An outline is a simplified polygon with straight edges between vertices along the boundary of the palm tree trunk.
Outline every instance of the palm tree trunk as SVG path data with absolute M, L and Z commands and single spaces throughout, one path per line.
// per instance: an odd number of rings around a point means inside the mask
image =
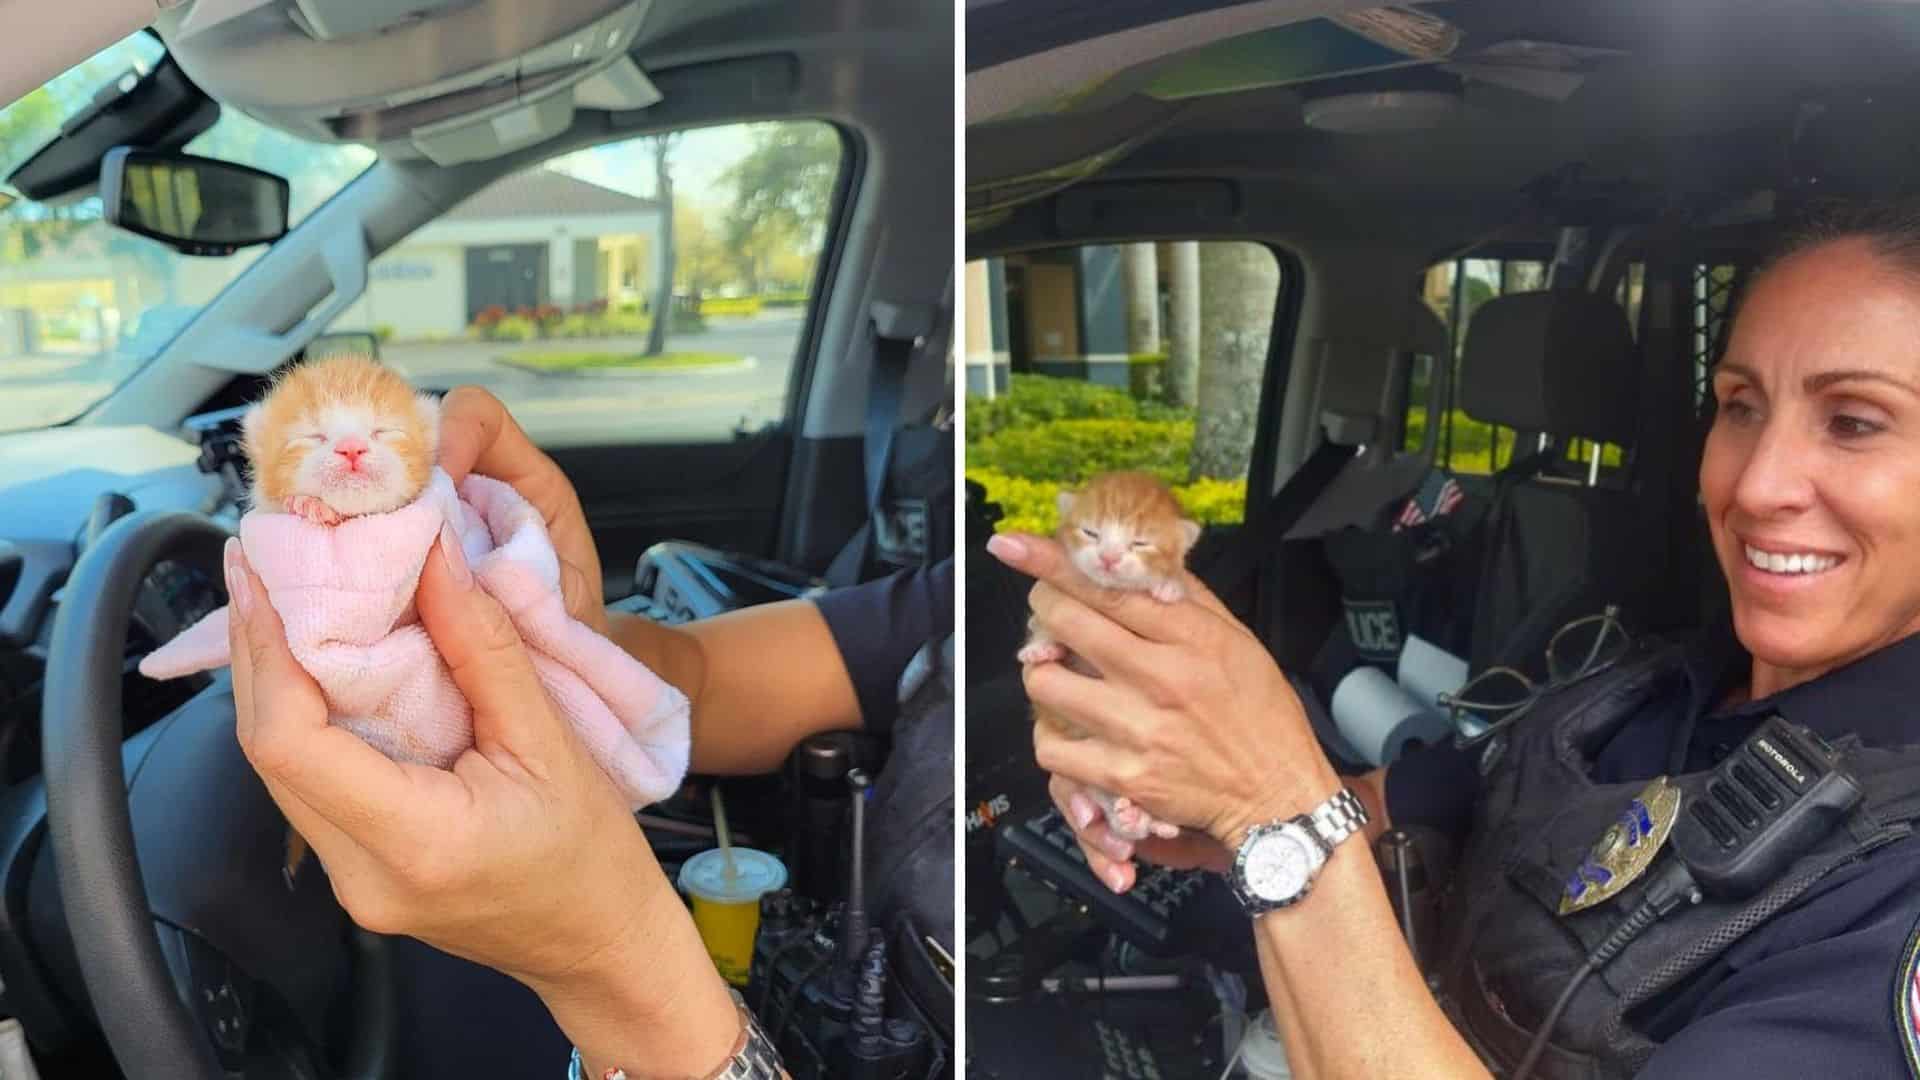
M 666 136 L 655 139 L 656 192 L 661 208 L 659 279 L 656 283 L 655 295 L 645 354 L 649 356 L 660 356 L 665 350 L 666 338 L 672 313 L 675 254 L 673 243 L 673 193 L 669 165 L 669 141 Z
M 1170 307 L 1167 338 L 1168 358 L 1165 391 L 1168 404 L 1193 408 L 1198 402 L 1200 331 L 1199 245 L 1194 240 L 1165 244 L 1169 279 Z
M 1201 352 L 1195 439 L 1191 460 L 1191 477 L 1233 479 L 1246 475 L 1256 426 L 1261 386 L 1266 365 L 1279 282 L 1277 259 L 1264 247 L 1250 242 L 1206 243 L 1199 256 Z

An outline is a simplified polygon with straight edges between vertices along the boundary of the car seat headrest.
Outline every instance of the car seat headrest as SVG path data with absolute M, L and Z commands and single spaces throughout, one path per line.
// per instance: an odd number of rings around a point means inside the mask
M 1627 444 L 1634 438 L 1637 375 L 1633 366 L 1633 343 L 1623 311 L 1611 299 L 1583 292 L 1557 290 L 1506 295 L 1485 302 L 1470 319 L 1462 357 L 1460 404 L 1473 419 L 1524 430 Z
M 1403 354 L 1426 355 L 1438 358 L 1446 354 L 1448 344 L 1445 326 L 1425 303 L 1415 299 L 1409 305 L 1405 324 L 1398 332 L 1360 338 L 1334 338 L 1322 340 L 1320 405 L 1322 422 L 1331 441 L 1344 445 L 1372 444 L 1386 428 L 1385 410 L 1406 407 L 1404 402 L 1389 401 L 1390 379 L 1394 377 L 1396 355 Z

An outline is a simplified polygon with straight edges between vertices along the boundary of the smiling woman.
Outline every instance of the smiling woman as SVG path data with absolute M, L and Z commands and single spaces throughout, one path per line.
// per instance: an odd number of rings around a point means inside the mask
M 1226 871 L 1253 920 L 1267 990 L 1289 1053 L 1321 1074 L 1478 1075 L 1483 1062 L 1510 1076 L 1718 1076 L 1735 1059 L 1751 1077 L 1903 1075 L 1920 1057 L 1920 864 L 1910 824 L 1920 818 L 1920 736 L 1911 719 L 1920 677 L 1920 357 L 1920 203 L 1821 211 L 1752 276 L 1712 383 L 1715 412 L 1698 469 L 1702 503 L 1731 612 L 1683 644 L 1640 643 L 1546 691 L 1527 716 L 1476 749 L 1438 745 L 1356 778 L 1330 769 L 1300 699 L 1262 645 L 1210 599 L 1168 608 L 1096 595 L 1067 570 L 1060 549 L 1035 537 L 995 536 L 990 550 L 1043 582 L 1033 595 L 1036 626 L 1100 670 L 1095 680 L 1053 662 L 1029 665 L 1024 681 L 1035 708 L 1072 718 L 1077 738 L 1039 727 L 1034 751 L 1091 867 L 1118 893 L 1147 878 L 1132 860 Z M 1392 828 L 1443 834 L 1458 853 L 1437 931 L 1447 945 L 1433 973 L 1437 1001 L 1402 944 L 1377 866 L 1345 838 L 1361 828 L 1377 840 Z M 1176 840 L 1121 838 L 1085 798 L 1099 787 L 1188 830 Z M 1820 783 L 1850 792 L 1831 802 L 1814 793 Z
M 1751 692 L 1761 698 L 1864 657 L 1920 630 L 1920 500 L 1920 368 L 1910 344 L 1920 337 L 1920 214 L 1908 207 L 1872 207 L 1823 220 L 1802 234 L 1752 284 L 1725 357 L 1712 379 L 1719 414 L 1707 440 L 1699 477 L 1715 550 L 1729 585 L 1736 632 L 1755 659 Z

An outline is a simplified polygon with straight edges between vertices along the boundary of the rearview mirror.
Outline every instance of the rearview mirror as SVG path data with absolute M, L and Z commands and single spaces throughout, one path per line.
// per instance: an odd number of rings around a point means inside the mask
M 240 248 L 273 242 L 287 234 L 291 187 L 286 179 L 258 169 L 194 155 L 119 147 L 107 153 L 101 164 L 101 196 L 105 220 L 120 228 L 161 242 L 184 254 L 225 256 Z

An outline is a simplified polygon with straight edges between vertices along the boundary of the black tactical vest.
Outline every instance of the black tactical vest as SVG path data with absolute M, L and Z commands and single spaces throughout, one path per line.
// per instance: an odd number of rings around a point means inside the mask
M 1687 691 L 1681 648 L 1642 646 L 1615 667 L 1558 693 L 1505 733 L 1507 743 L 1488 771 L 1466 849 L 1456 867 L 1443 910 L 1439 976 L 1443 1003 L 1462 1034 L 1497 1073 L 1511 1072 L 1549 1008 L 1586 957 L 1642 899 L 1645 882 L 1637 882 L 1612 900 L 1565 917 L 1556 914 L 1565 883 L 1590 848 L 1646 783 L 1599 784 L 1590 778 L 1594 757 L 1625 721 L 1654 698 Z M 1870 748 L 1851 736 L 1834 742 L 1865 794 L 1847 821 L 1756 894 L 1741 901 L 1707 901 L 1677 910 L 1648 929 L 1582 985 L 1569 1005 L 1533 1075 L 1544 1080 L 1588 1080 L 1632 1076 L 1659 1045 L 1634 1025 L 1635 1011 L 1698 972 L 1754 928 L 1797 902 L 1822 876 L 1912 832 L 1912 821 L 1920 816 L 1920 747 L 1891 750 Z

